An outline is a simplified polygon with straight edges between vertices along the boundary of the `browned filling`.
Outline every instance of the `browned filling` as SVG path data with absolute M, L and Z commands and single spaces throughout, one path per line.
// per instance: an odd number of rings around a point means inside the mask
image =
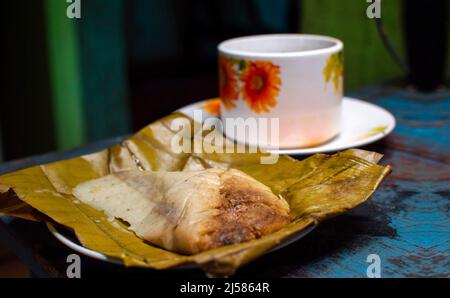
M 289 223 L 289 214 L 274 203 L 272 205 L 269 197 L 274 195 L 255 188 L 251 184 L 237 183 L 239 178 L 232 177 L 224 181 L 220 190 L 221 200 L 221 204 L 218 208 L 221 212 L 215 217 L 213 225 L 209 231 L 207 238 L 209 241 L 204 240 L 201 250 L 210 249 L 224 245 L 238 243 L 259 238 L 265 235 L 273 233 Z

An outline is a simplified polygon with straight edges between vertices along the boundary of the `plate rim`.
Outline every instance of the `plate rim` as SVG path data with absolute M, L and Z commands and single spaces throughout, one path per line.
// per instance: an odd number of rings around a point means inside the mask
M 396 120 L 393 114 L 385 108 L 373 103 L 361 99 L 345 96 L 344 95 L 343 101 L 347 102 L 365 105 L 382 112 L 389 118 L 389 126 L 382 132 L 369 137 L 363 140 L 346 143 L 336 147 L 328 148 L 322 148 L 328 144 L 328 142 L 315 147 L 281 149 L 273 150 L 267 149 L 266 151 L 273 154 L 299 156 L 301 156 L 319 153 L 328 153 L 335 152 L 346 149 L 364 146 L 375 142 L 388 136 L 395 128 L 397 124 Z M 193 103 L 180 108 L 176 111 L 187 115 L 186 111 L 200 106 L 213 99 L 218 99 L 216 98 L 210 98 Z M 338 134 L 334 139 L 339 137 Z
M 59 241 L 66 246 L 75 251 L 89 257 L 102 261 L 124 266 L 124 263 L 119 259 L 107 256 L 107 255 L 85 247 L 81 244 L 76 243 L 58 231 L 57 227 L 51 222 L 45 222 L 47 228 L 52 235 Z M 288 246 L 304 237 L 313 231 L 317 227 L 317 223 L 312 223 L 306 227 L 302 230 L 286 238 L 284 242 L 279 243 L 263 254 L 264 255 L 268 254 Z M 175 268 L 170 269 L 184 269 L 201 268 L 194 264 L 188 263 L 173 267 Z M 141 266 L 132 266 L 137 267 L 151 269 L 153 269 Z
M 121 260 L 110 257 L 104 254 L 88 248 L 84 247 L 84 246 L 73 241 L 58 231 L 57 227 L 51 222 L 47 221 L 45 224 L 52 235 L 59 241 L 66 246 L 73 250 L 91 258 L 107 262 L 118 264 L 124 264 Z

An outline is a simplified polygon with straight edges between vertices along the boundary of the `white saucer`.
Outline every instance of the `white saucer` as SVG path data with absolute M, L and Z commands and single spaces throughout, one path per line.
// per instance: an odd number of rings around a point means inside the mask
M 304 148 L 295 148 L 275 150 L 267 150 L 273 153 L 291 155 L 303 155 L 319 153 L 324 153 L 340 151 L 345 149 L 363 146 L 379 140 L 391 133 L 395 127 L 396 123 L 394 116 L 389 112 L 383 108 L 365 101 L 344 96 L 342 110 L 342 126 L 341 133 L 330 141 L 319 146 Z M 202 109 L 204 118 L 211 117 L 219 117 L 204 108 L 205 104 L 210 100 L 205 100 L 183 107 L 177 111 L 193 117 L 194 110 Z

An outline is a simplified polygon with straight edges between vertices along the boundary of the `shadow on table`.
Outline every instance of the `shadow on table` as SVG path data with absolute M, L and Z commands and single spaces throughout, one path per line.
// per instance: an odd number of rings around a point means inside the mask
M 364 245 L 374 236 L 395 237 L 397 232 L 389 226 L 390 218 L 380 209 L 370 201 L 345 214 L 328 220 L 321 224 L 309 234 L 303 238 L 284 248 L 261 257 L 238 270 L 236 277 L 308 277 L 307 265 L 321 266 L 320 261 L 342 251 L 343 252 L 353 251 Z M 29 266 L 33 276 L 40 277 L 54 276 L 59 277 L 65 277 L 67 265 L 66 260 L 67 256 L 73 252 L 55 239 L 49 232 L 44 224 L 29 222 L 21 220 L 15 220 L 7 225 L 10 234 L 9 245 L 15 234 L 20 235 L 20 241 L 14 244 L 12 250 L 18 254 L 25 254 L 26 260 L 22 260 Z M 82 256 L 82 277 L 105 277 L 109 276 L 120 277 L 177 277 L 186 278 L 205 277 L 204 273 L 200 270 L 183 269 L 158 271 L 138 268 L 125 268 L 119 265 L 111 264 Z M 363 148 L 365 149 L 382 153 L 386 152 L 387 143 L 383 140 Z
M 278 276 L 291 277 L 309 277 L 306 267 L 312 264 L 317 268 L 324 267 L 320 263 L 321 259 L 329 258 L 338 253 L 358 250 L 359 247 L 365 246 L 371 237 L 381 236 L 388 237 L 396 237 L 396 231 L 389 226 L 390 218 L 370 202 L 368 202 L 343 215 L 328 220 L 321 224 L 309 234 L 303 238 L 287 247 L 263 257 L 244 267 L 239 271 L 237 276 L 246 277 L 274 277 Z
M 380 236 L 395 237 L 396 233 L 389 225 L 390 219 L 375 206 L 370 203 L 366 203 L 346 214 L 329 220 L 320 225 L 314 230 L 303 238 L 284 248 L 261 257 L 243 267 L 237 272 L 236 277 L 308 277 L 308 272 L 303 268 L 342 251 L 357 250 L 359 246 L 363 245 L 374 236 Z M 20 235 L 20 240 L 16 243 L 10 239 L 6 239 L 14 252 L 20 255 L 35 277 L 65 277 L 68 264 L 65 258 L 74 252 L 57 241 L 50 233 L 44 224 L 20 220 L 13 220 L 8 226 L 8 233 L 14 237 L 15 234 Z M 170 277 L 187 278 L 205 277 L 204 273 L 197 269 L 182 269 L 158 271 L 149 269 L 129 268 L 96 260 L 81 255 L 82 277 L 146 277 L 165 278 Z

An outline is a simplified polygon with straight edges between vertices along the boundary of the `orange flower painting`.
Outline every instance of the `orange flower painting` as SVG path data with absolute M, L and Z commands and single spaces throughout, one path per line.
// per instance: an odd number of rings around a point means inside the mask
M 234 69 L 232 64 L 230 60 L 223 56 L 219 56 L 219 76 L 220 90 L 221 98 L 225 108 L 228 110 L 236 106 L 235 105 L 234 101 L 238 99 L 238 83 Z
M 209 100 L 201 107 L 205 110 L 210 114 L 212 115 L 219 116 L 220 114 L 220 110 L 221 100 L 219 99 L 211 99 L 213 100 Z
M 249 61 L 242 74 L 241 79 L 243 84 L 242 89 L 242 96 L 252 110 L 257 113 L 264 112 L 269 112 L 270 108 L 275 107 L 277 103 L 277 96 L 278 96 L 281 83 L 279 66 L 273 64 L 269 61 Z

